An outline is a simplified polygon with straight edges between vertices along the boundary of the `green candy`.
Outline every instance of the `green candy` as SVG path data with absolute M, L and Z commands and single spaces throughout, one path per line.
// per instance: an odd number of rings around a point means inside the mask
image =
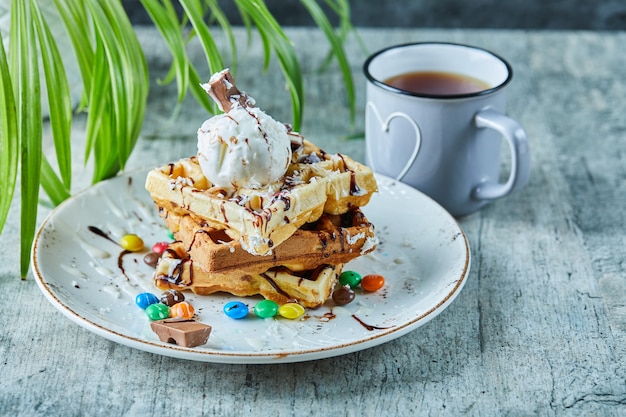
M 154 321 L 157 320 L 162 320 L 168 318 L 170 315 L 169 307 L 162 303 L 156 303 L 148 306 L 145 310 L 146 314 L 150 320 Z
M 274 317 L 278 313 L 279 307 L 277 303 L 271 300 L 262 300 L 254 306 L 254 312 L 256 316 L 263 319 L 268 318 Z
M 339 282 L 344 286 L 347 285 L 351 287 L 349 288 L 354 288 L 358 287 L 362 279 L 361 275 L 358 273 L 354 271 L 343 271 L 339 278 Z

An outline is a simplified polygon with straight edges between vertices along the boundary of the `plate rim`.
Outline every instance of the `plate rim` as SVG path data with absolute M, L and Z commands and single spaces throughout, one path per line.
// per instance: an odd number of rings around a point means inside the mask
M 62 301 L 54 292 L 54 284 L 47 282 L 41 270 L 37 256 L 42 235 L 46 226 L 66 205 L 70 205 L 84 194 L 98 187 L 103 187 L 110 181 L 134 177 L 153 168 L 139 168 L 119 174 L 112 178 L 87 187 L 73 195 L 53 209 L 42 222 L 36 233 L 31 250 L 31 265 L 37 285 L 49 302 L 74 323 L 110 341 L 139 350 L 161 355 L 195 361 L 204 362 L 240 364 L 264 364 L 301 362 L 334 357 L 374 347 L 400 337 L 424 325 L 441 313 L 459 294 L 468 278 L 471 265 L 471 251 L 466 234 L 457 220 L 431 197 L 416 189 L 395 179 L 379 173 L 375 173 L 376 180 L 392 185 L 399 184 L 426 199 L 445 215 L 454 222 L 463 240 L 464 256 L 464 263 L 462 271 L 454 282 L 454 286 L 430 309 L 400 324 L 356 340 L 327 346 L 281 352 L 265 352 L 249 353 L 208 351 L 201 351 L 191 348 L 144 339 L 106 327 L 83 316 Z

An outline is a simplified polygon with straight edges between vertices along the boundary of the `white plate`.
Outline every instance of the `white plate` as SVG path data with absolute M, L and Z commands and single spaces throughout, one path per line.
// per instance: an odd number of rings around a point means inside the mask
M 126 255 L 120 258 L 121 248 L 115 243 L 125 234 L 134 233 L 142 237 L 149 249 L 155 242 L 167 240 L 167 231 L 144 187 L 146 171 L 141 170 L 102 182 L 74 196 L 56 208 L 43 223 L 36 236 L 32 259 L 34 273 L 41 290 L 51 303 L 73 321 L 103 337 L 131 347 L 158 354 L 198 361 L 232 363 L 271 363 L 304 361 L 340 355 L 372 347 L 396 338 L 423 325 L 443 311 L 458 295 L 466 280 L 470 266 L 470 251 L 466 237 L 457 222 L 439 205 L 415 189 L 378 174 L 379 191 L 363 210 L 375 227 L 380 243 L 375 251 L 346 265 L 345 270 L 352 269 L 362 274 L 379 273 L 386 277 L 386 287 L 374 293 L 357 292 L 356 300 L 343 307 L 334 306 L 331 300 L 318 309 L 308 310 L 303 318 L 296 320 L 282 318 L 260 319 L 251 314 L 244 320 L 230 319 L 222 311 L 225 302 L 238 299 L 252 307 L 260 298 L 238 298 L 227 294 L 206 296 L 186 295 L 198 314 L 198 320 L 212 326 L 213 330 L 207 344 L 192 349 L 162 342 L 151 330 L 145 313 L 134 304 L 136 293 L 147 291 L 160 295 L 151 278 L 152 269 L 143 262 L 144 253 Z M 111 237 L 110 241 L 90 231 L 89 226 L 95 226 Z

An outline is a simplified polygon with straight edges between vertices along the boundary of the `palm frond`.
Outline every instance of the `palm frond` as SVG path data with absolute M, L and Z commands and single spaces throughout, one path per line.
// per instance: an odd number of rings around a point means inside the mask
M 39 192 L 42 145 L 42 123 L 39 64 L 35 32 L 30 7 L 34 0 L 25 1 L 15 0 L 12 4 L 11 15 L 10 52 L 11 76 L 15 83 L 16 109 L 18 124 L 17 135 L 21 150 L 20 170 L 21 202 L 20 228 L 21 232 L 20 249 L 20 272 L 22 277 L 26 276 L 30 261 L 30 252 L 35 233 Z
M 17 133 L 18 125 L 17 112 L 12 82 L 10 74 L 9 64 L 4 47 L 2 36 L 0 34 L 0 231 L 3 230 L 10 208 L 16 186 L 18 168 L 19 152 L 19 142 Z
M 41 59 L 47 88 L 47 93 L 50 122 L 54 144 L 57 164 L 64 188 L 63 192 L 53 198 L 60 201 L 64 195 L 68 195 L 71 188 L 72 177 L 71 156 L 71 146 L 70 135 L 72 120 L 72 109 L 70 97 L 70 91 L 63 63 L 55 41 L 49 28 L 36 2 L 31 2 L 35 28 L 38 36 Z M 57 188 L 50 188 L 50 192 Z
M 189 88 L 189 69 L 190 63 L 185 48 L 185 43 L 176 12 L 170 0 L 140 0 L 143 6 L 163 38 L 167 45 L 173 59 L 171 75 L 174 75 L 177 82 L 178 98 L 179 103 L 183 101 Z

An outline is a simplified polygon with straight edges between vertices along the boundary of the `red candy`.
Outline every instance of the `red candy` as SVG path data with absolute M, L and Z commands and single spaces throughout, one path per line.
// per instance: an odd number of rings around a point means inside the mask
M 169 244 L 168 242 L 157 242 L 151 247 L 152 252 L 159 254 L 163 254 L 167 248 L 168 248 Z
M 363 277 L 360 283 L 363 290 L 371 292 L 377 291 L 383 287 L 385 283 L 385 280 L 383 276 L 378 274 L 370 274 Z

